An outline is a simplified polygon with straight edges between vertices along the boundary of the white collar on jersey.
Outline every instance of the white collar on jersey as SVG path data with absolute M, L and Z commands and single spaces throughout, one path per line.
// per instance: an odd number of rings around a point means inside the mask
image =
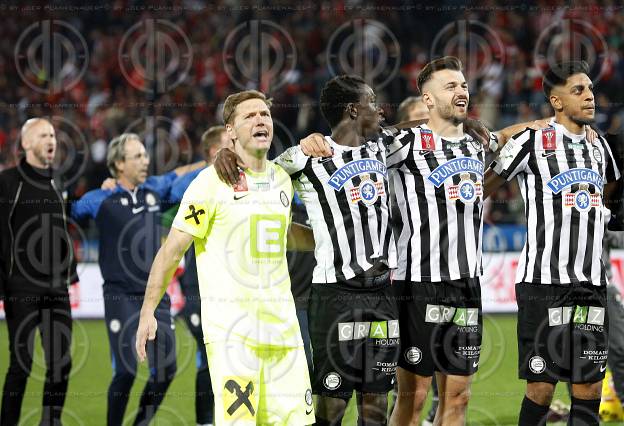
M 459 137 L 443 137 L 434 132 L 424 123 L 419 126 L 420 127 L 429 130 L 433 133 L 435 139 L 433 139 L 437 142 L 443 139 L 444 141 L 453 142 L 470 141 L 474 139 L 468 134 L 466 133 L 465 132 L 463 136 Z
M 359 150 L 364 146 L 366 146 L 366 143 L 364 145 L 357 146 L 353 147 L 349 146 L 341 145 L 335 142 L 331 137 L 332 136 L 325 136 L 325 139 L 330 145 L 334 150 L 334 152 L 347 152 L 352 151 Z M 372 142 L 367 142 L 367 143 L 371 143 Z
M 561 124 L 556 122 L 554 117 L 553 116 L 549 122 L 549 125 L 555 128 L 556 131 L 560 132 L 566 136 L 570 138 L 575 142 L 583 141 L 586 137 L 585 133 L 580 134 L 576 134 L 571 132 Z

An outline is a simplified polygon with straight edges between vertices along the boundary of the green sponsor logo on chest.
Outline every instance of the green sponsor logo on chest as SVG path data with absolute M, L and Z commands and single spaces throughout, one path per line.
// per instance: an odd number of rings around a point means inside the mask
M 250 241 L 251 257 L 255 259 L 273 259 L 282 257 L 285 253 L 285 245 L 286 217 L 278 214 L 256 214 L 250 216 Z

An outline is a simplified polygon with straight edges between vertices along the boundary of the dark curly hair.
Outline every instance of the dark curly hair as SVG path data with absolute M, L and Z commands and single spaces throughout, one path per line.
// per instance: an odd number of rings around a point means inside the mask
M 583 61 L 570 61 L 568 62 L 561 62 L 554 65 L 548 69 L 544 75 L 542 83 L 544 93 L 547 99 L 549 98 L 553 87 L 558 86 L 565 85 L 568 78 L 575 74 L 583 73 L 589 75 L 589 67 L 587 62 Z
M 323 116 L 329 124 L 331 128 L 335 127 L 342 119 L 347 104 L 359 102 L 364 87 L 367 83 L 360 77 L 353 75 L 341 75 L 333 78 L 326 83 L 321 92 L 320 99 L 320 108 Z

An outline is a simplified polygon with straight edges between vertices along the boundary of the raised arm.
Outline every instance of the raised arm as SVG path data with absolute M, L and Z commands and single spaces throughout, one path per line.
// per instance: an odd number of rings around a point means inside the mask
M 207 164 L 204 160 L 178 167 L 174 170 L 177 176 L 180 176 L 198 169 L 206 168 Z
M 154 312 L 165 292 L 168 284 L 171 280 L 180 261 L 190 245 L 193 239 L 191 235 L 172 227 L 166 240 L 159 250 L 152 265 L 149 276 L 140 315 L 140 319 L 136 339 L 136 349 L 140 362 L 144 361 L 146 357 L 146 346 L 147 340 L 154 340 L 156 336 L 157 323 Z

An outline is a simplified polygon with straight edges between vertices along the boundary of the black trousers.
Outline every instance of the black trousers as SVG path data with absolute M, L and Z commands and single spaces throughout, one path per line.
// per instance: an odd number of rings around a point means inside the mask
M 65 399 L 71 367 L 71 357 L 70 353 L 72 333 L 72 320 L 68 292 L 64 291 L 54 294 L 21 294 L 8 291 L 4 302 L 9 338 L 10 364 L 5 378 L 0 415 L 0 425 L 18 425 L 27 380 L 30 374 L 33 361 L 35 333 L 38 327 L 40 331 L 47 371 L 46 371 L 43 396 L 43 412 L 41 424 L 60 424 L 60 419 Z

